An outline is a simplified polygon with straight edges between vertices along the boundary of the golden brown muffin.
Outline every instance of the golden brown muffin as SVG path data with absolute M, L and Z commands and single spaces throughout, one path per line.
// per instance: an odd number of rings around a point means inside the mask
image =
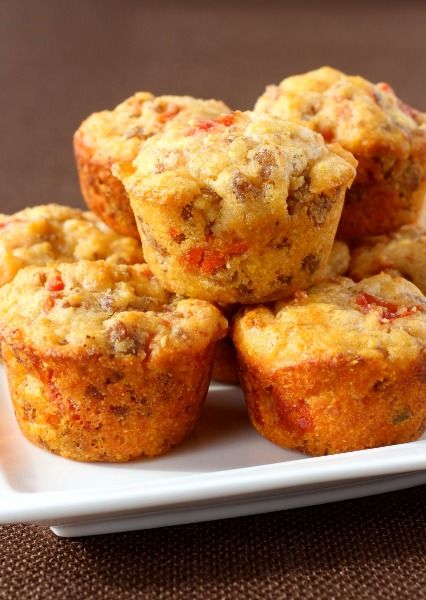
M 389 232 L 405 224 L 416 222 L 426 189 L 426 132 L 424 115 L 402 102 L 387 83 L 374 84 L 360 77 L 349 76 L 328 66 L 313 71 L 284 79 L 278 86 L 269 86 L 256 103 L 255 111 L 270 113 L 286 119 L 294 119 L 322 134 L 327 142 L 336 141 L 352 153 L 358 161 L 357 178 L 347 195 L 337 236 L 348 240 Z
M 400 230 L 388 235 L 376 236 L 364 239 L 361 245 L 353 251 L 351 261 L 349 275 L 356 281 L 384 271 L 402 276 L 415 284 L 422 292 L 426 295 L 426 230 L 418 226 L 403 226 Z
M 0 215 L 0 286 L 10 281 L 21 268 L 31 265 L 41 266 L 56 262 L 74 262 L 82 259 L 93 260 L 104 259 L 108 262 L 120 264 L 143 263 L 142 245 L 132 238 L 118 235 L 93 214 L 69 207 L 53 204 L 48 204 L 27 208 L 12 215 Z
M 233 338 L 239 355 L 240 377 L 252 423 L 261 434 L 278 445 L 316 455 L 350 451 L 411 441 L 421 436 L 426 426 L 426 300 L 418 288 L 406 280 L 381 274 L 357 283 L 345 278 L 319 285 L 297 295 L 291 302 L 246 309 L 236 317 Z
M 334 238 L 346 190 L 354 178 L 355 170 L 353 157 L 338 146 L 327 146 L 321 136 L 295 123 L 286 122 L 276 117 L 248 112 L 233 112 L 214 120 L 202 121 L 190 128 L 175 129 L 146 142 L 132 165 L 117 166 L 116 173 L 122 179 L 136 215 L 146 260 L 163 286 L 177 293 L 225 304 L 252 303 L 279 298 L 291 294 L 294 290 L 308 287 L 323 276 Z
M 226 320 L 213 305 L 199 300 L 177 299 L 161 288 L 146 265 L 115 265 L 104 262 L 81 261 L 49 267 L 28 267 L 20 271 L 13 281 L 0 289 L 0 335 L 9 384 L 19 425 L 29 440 L 67 458 L 86 461 L 126 461 L 143 454 L 153 456 L 161 454 L 184 439 L 196 424 L 208 388 L 217 340 L 226 334 Z
M 220 382 L 232 384 L 239 384 L 239 370 L 237 354 L 231 336 L 227 336 L 218 342 L 216 352 L 212 375 L 212 379 Z M 347 244 L 341 241 L 335 241 L 324 273 L 324 279 L 332 279 L 344 274 L 348 270 L 350 259 L 350 253 Z M 229 323 L 241 306 L 237 305 L 224 311 Z
M 211 119 L 230 109 L 222 102 L 214 100 L 201 100 L 186 96 L 155 96 L 147 92 L 139 92 L 119 104 L 114 110 L 107 110 L 90 115 L 80 126 L 74 136 L 74 149 L 82 193 L 88 206 L 112 228 L 123 235 L 128 235 L 139 239 L 137 228 L 127 195 L 121 183 L 111 174 L 111 164 L 120 161 L 131 161 L 137 154 L 145 140 L 152 136 L 180 125 L 186 125 L 194 118 Z

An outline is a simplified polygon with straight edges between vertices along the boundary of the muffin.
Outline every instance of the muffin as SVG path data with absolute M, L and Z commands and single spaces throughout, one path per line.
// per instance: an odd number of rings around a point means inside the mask
M 321 136 L 298 124 L 284 121 L 276 117 L 248 112 L 233 112 L 209 121 L 200 121 L 189 128 L 175 129 L 147 141 L 132 164 L 117 165 L 114 172 L 121 178 L 132 203 L 143 245 L 145 259 L 162 285 L 173 292 L 225 304 L 247 304 L 276 299 L 291 294 L 294 290 L 306 288 L 323 276 L 340 216 L 346 188 L 351 184 L 355 174 L 355 160 L 337 145 L 327 146 Z
M 239 384 L 239 368 L 237 354 L 230 334 L 223 339 L 218 341 L 212 375 L 212 379 L 220 382 L 232 384 Z M 350 255 L 348 245 L 341 241 L 335 241 L 333 245 L 324 275 L 324 279 L 332 279 L 344 274 L 348 270 L 350 259 Z M 229 322 L 241 307 L 237 305 L 234 307 L 227 307 L 224 313 Z
M 138 92 L 113 109 L 91 114 L 80 126 L 74 136 L 74 149 L 82 193 L 88 206 L 106 223 L 119 233 L 139 238 L 137 228 L 127 195 L 121 183 L 111 174 L 111 164 L 118 161 L 131 161 L 136 156 L 144 141 L 153 135 L 182 124 L 187 125 L 194 117 L 206 119 L 214 118 L 230 109 L 223 102 L 214 100 L 201 100 L 186 96 L 155 96 L 147 92 Z
M 356 281 L 384 271 L 402 276 L 415 284 L 422 292 L 426 295 L 426 230 L 416 225 L 402 227 L 399 231 L 387 235 L 375 236 L 364 239 L 361 245 L 354 250 L 352 255 L 349 274 Z
M 135 264 L 144 262 L 141 244 L 132 238 L 118 235 L 91 213 L 55 204 L 49 204 L 27 208 L 12 215 L 0 215 L 0 286 L 12 280 L 21 268 L 31 265 L 41 266 L 56 262 L 71 262 L 83 259 L 92 260 L 104 259 L 111 263 Z
M 290 302 L 244 309 L 236 318 L 233 336 L 240 362 L 240 378 L 252 423 L 259 433 L 280 446 L 299 450 L 314 455 L 344 452 L 411 441 L 421 436 L 426 426 L 426 300 L 420 290 L 403 278 L 393 278 L 387 274 L 380 274 L 357 283 L 345 278 L 321 284 L 298 294 Z
M 141 455 L 152 456 L 162 454 L 184 439 L 196 424 L 208 388 L 217 340 L 226 334 L 226 320 L 214 306 L 202 301 L 175 298 L 161 288 L 146 265 L 116 265 L 102 261 L 81 261 L 45 267 L 28 267 L 20 271 L 13 281 L 0 288 L 0 337 L 11 394 L 19 424 L 25 436 L 32 442 L 64 457 L 85 461 L 126 461 Z
M 255 110 L 276 115 L 286 119 L 294 119 L 322 134 L 327 142 L 335 141 L 351 152 L 358 161 L 357 175 L 354 183 L 347 195 L 337 236 L 347 240 L 359 239 L 364 236 L 386 233 L 406 224 L 416 222 L 426 189 L 426 132 L 424 115 L 401 101 L 387 83 L 374 84 L 360 77 L 350 76 L 329 67 L 324 67 L 317 70 L 284 79 L 278 86 L 268 86 L 265 92 L 257 101 Z

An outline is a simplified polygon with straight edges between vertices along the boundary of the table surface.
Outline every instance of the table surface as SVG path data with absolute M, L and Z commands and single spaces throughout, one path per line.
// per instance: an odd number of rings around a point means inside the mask
M 235 108 L 250 108 L 267 83 L 276 82 L 290 74 L 329 64 L 351 73 L 361 73 L 371 80 L 387 80 L 407 102 L 426 110 L 426 78 L 424 74 L 426 5 L 420 1 L 392 2 L 280 1 L 153 2 L 108 0 L 73 3 L 64 0 L 0 1 L 0 55 L 2 79 L 0 106 L 2 140 L 0 212 L 11 212 L 32 204 L 54 202 L 83 206 L 77 183 L 71 145 L 72 133 L 84 117 L 93 111 L 111 107 L 137 90 L 221 98 Z M 426 486 L 365 499 L 246 518 L 72 541 L 55 538 L 47 528 L 25 525 L 0 528 L 0 598 L 172 598 L 346 598 L 426 599 Z

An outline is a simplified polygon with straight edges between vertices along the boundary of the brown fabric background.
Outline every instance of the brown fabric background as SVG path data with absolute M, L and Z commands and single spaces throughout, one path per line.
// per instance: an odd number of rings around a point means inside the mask
M 426 4 L 422 1 L 320 0 L 166 0 L 87 0 L 76 2 L 65 0 L 0 0 L 0 53 L 1 75 L 0 101 L 1 137 L 0 169 L 1 179 L 0 210 L 8 211 L 31 204 L 52 201 L 81 205 L 71 148 L 72 133 L 83 119 L 93 111 L 111 108 L 137 90 L 146 89 L 158 94 L 168 93 L 221 98 L 235 108 L 250 108 L 268 83 L 278 82 L 287 75 L 330 64 L 351 73 L 361 73 L 373 80 L 388 80 L 406 101 L 426 110 Z
M 426 485 L 412 490 L 363 499 L 260 516 L 75 540 L 57 539 L 49 530 L 31 525 L 0 528 L 0 599 L 116 600 L 138 598 L 166 600 L 203 598 L 207 600 L 264 599 L 315 600 L 421 600 L 426 598 L 426 525 L 425 521 Z
M 373 80 L 388 80 L 406 101 L 426 110 L 426 4 L 420 0 L 402 2 L 358 0 L 354 2 L 305 0 L 301 2 L 219 0 L 215 2 L 189 1 L 88 0 L 79 2 L 63 0 L 0 0 L 0 134 L 0 212 L 10 212 L 31 204 L 53 201 L 82 206 L 72 156 L 71 135 L 82 119 L 92 111 L 111 107 L 137 90 L 222 98 L 234 107 L 250 108 L 267 83 L 279 81 L 284 76 L 328 63 L 353 73 L 359 72 Z M 426 598 L 426 486 L 414 489 L 372 498 L 248 518 L 72 541 L 55 538 L 48 529 L 35 526 L 0 527 L 0 599 L 164 598 L 261 599 L 376 598 L 406 600 Z

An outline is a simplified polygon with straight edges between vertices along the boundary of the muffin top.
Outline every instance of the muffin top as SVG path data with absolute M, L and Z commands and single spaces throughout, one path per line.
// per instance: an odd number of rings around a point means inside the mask
M 353 251 L 350 267 L 350 276 L 356 281 L 383 271 L 402 276 L 411 281 L 426 295 L 426 230 L 420 226 L 410 225 L 401 228 L 397 231 L 390 234 L 365 238 L 360 246 Z
M 54 204 L 48 204 L 25 209 L 12 215 L 0 215 L 0 286 L 10 281 L 22 267 L 33 265 L 44 265 L 54 262 L 76 261 L 81 259 L 94 260 L 103 259 L 112 263 L 134 264 L 143 262 L 143 255 L 140 242 L 132 238 L 119 235 L 113 231 L 92 213 Z
M 351 152 L 357 157 L 366 156 L 381 150 L 408 156 L 410 152 L 413 137 L 420 137 L 424 142 L 426 135 L 424 115 L 401 101 L 387 83 L 374 84 L 359 76 L 348 76 L 337 70 L 327 66 L 307 73 L 286 78 L 278 86 L 270 85 L 256 103 L 255 111 L 271 113 L 287 119 L 294 119 L 321 133 L 328 142 L 335 141 Z
M 172 356 L 177 351 L 195 352 L 204 350 L 208 344 L 225 335 L 227 328 L 227 321 L 214 306 L 204 301 L 180 299 L 163 290 L 146 265 L 116 265 L 102 261 L 81 261 L 77 263 L 64 263 L 46 267 L 28 267 L 20 271 L 13 281 L 0 288 L 0 339 L 13 346 L 17 346 L 30 353 L 34 350 L 43 355 L 78 358 L 82 355 L 135 355 L 146 357 Z
M 201 211 L 211 209 L 212 215 L 209 231 L 211 235 L 246 229 L 250 236 L 262 235 L 262 225 L 266 222 L 268 227 L 275 216 L 281 221 L 285 216 L 290 225 L 296 202 L 305 203 L 314 220 L 322 221 L 321 207 L 335 197 L 336 191 L 349 186 L 355 175 L 355 162 L 352 156 L 337 145 L 327 146 L 321 136 L 302 126 L 270 115 L 236 111 L 221 116 L 214 120 L 199 121 L 187 128 L 175 128 L 160 136 L 153 137 L 145 143 L 132 165 L 120 165 L 114 172 L 123 182 L 132 202 L 142 201 L 184 208 L 195 201 L 191 209 L 194 216 L 197 207 Z
M 76 137 L 81 138 L 85 146 L 94 149 L 93 160 L 105 161 L 132 160 L 137 153 L 143 141 L 154 135 L 181 125 L 186 125 L 194 118 L 210 119 L 230 110 L 222 101 L 197 99 L 189 96 L 155 96 L 148 92 L 138 92 L 118 105 L 115 109 L 94 113 L 87 118 L 76 132 Z
M 237 316 L 234 328 L 234 339 L 238 348 L 242 348 L 255 361 L 264 361 L 266 365 L 290 366 L 309 361 L 319 361 L 343 358 L 353 360 L 355 364 L 363 359 L 375 359 L 393 361 L 415 359 L 426 346 L 426 299 L 416 286 L 402 278 L 394 278 L 384 273 L 356 283 L 345 277 L 336 281 L 323 283 L 313 287 L 306 292 L 299 292 L 291 302 L 277 302 L 272 307 L 262 306 L 252 309 L 247 309 Z

